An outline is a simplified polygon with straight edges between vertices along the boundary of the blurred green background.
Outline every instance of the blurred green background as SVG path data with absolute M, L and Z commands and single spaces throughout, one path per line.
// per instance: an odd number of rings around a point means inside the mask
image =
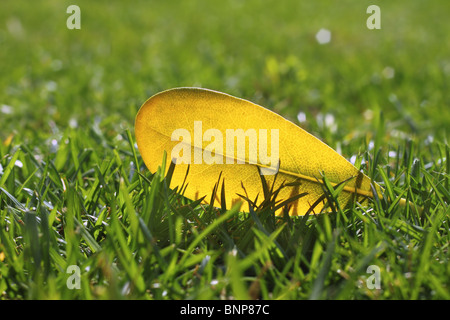
M 297 115 L 301 112 L 302 126 L 335 147 L 335 141 L 345 142 L 356 135 L 364 136 L 370 122 L 379 111 L 383 111 L 387 127 L 386 140 L 391 134 L 416 136 L 422 139 L 447 139 L 450 120 L 448 83 L 450 76 L 450 1 L 427 1 L 237 1 L 58 1 L 42 0 L 34 2 L 2 0 L 0 14 L 0 138 L 4 141 L 12 133 L 19 139 L 33 140 L 39 134 L 56 134 L 61 127 L 97 127 L 104 131 L 132 128 L 135 115 L 141 104 L 152 95 L 163 90 L 180 86 L 200 86 L 221 91 L 247 99 L 269 108 L 298 123 Z M 381 30 L 370 30 L 366 27 L 367 7 L 375 3 L 381 7 Z M 67 6 L 77 4 L 81 10 L 81 30 L 69 30 L 66 26 Z M 321 28 L 331 31 L 331 42 L 319 45 L 315 35 Z M 336 131 L 332 139 L 326 135 L 329 130 Z M 322 123 L 328 113 L 328 122 Z

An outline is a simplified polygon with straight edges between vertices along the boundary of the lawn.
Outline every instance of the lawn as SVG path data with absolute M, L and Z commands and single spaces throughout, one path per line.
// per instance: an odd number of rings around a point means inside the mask
M 449 226 L 450 178 L 449 145 L 450 105 L 450 40 L 449 1 L 419 1 L 237 1 L 75 1 L 42 0 L 35 3 L 7 0 L 0 7 L 0 299 L 279 299 L 450 299 Z M 323 189 L 327 199 L 326 211 L 297 217 L 275 216 L 272 202 L 243 212 L 215 203 L 212 207 L 186 198 L 168 186 L 163 167 L 154 174 L 145 167 L 135 141 L 134 121 L 139 108 L 151 95 L 174 87 L 204 87 L 243 98 L 275 111 L 324 141 L 384 188 L 385 195 L 364 205 L 358 203 L 342 208 L 332 187 Z M 368 30 L 366 8 L 373 3 L 381 7 L 381 29 Z M 81 8 L 81 29 L 68 29 L 66 8 L 73 3 Z M 322 28 L 332 33 L 330 41 L 321 45 L 315 37 Z M 411 206 L 399 206 L 399 198 L 410 200 Z

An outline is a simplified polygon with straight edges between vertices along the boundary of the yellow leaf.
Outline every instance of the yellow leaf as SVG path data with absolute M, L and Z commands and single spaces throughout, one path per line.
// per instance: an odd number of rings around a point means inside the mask
M 341 183 L 345 184 L 338 198 L 342 207 L 355 200 L 362 202 L 368 197 L 372 197 L 371 180 L 348 161 L 328 146 L 298 126 L 271 111 L 248 101 L 215 91 L 197 88 L 176 88 L 156 94 L 145 102 L 137 114 L 135 125 L 136 141 L 144 162 L 151 172 L 155 173 L 163 158 L 164 150 L 167 154 L 167 169 L 172 158 L 176 164 L 171 183 L 171 188 L 182 185 L 189 165 L 189 172 L 186 180 L 187 186 L 184 195 L 193 200 L 206 196 L 204 201 L 210 201 L 214 187 L 220 176 L 225 185 L 225 196 L 227 209 L 242 199 L 238 194 L 245 195 L 252 201 L 258 197 L 258 205 L 264 199 L 261 177 L 262 173 L 270 189 L 275 180 L 274 191 L 283 183 L 288 185 L 283 187 L 278 195 L 277 200 L 285 200 L 301 193 L 308 194 L 291 203 L 290 215 L 304 215 L 318 199 L 323 198 L 323 174 L 333 187 Z M 319 213 L 324 204 L 320 202 L 313 211 Z M 220 204 L 221 192 L 217 192 L 216 197 Z M 376 191 L 380 190 L 379 186 L 375 185 Z

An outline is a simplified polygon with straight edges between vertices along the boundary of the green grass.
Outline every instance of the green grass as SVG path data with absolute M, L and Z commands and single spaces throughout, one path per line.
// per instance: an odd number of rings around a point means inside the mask
M 134 1 L 132 6 L 118 1 L 77 1 L 82 13 L 82 30 L 66 29 L 67 9 L 72 1 L 42 1 L 30 8 L 24 1 L 5 1 L 0 12 L 0 256 L 0 299 L 437 299 L 450 299 L 449 228 L 450 170 L 448 137 L 450 93 L 447 84 L 450 77 L 448 1 L 426 3 L 415 1 L 378 2 L 382 12 L 382 30 L 371 31 L 366 28 L 366 9 L 373 1 L 283 1 L 207 1 Z M 273 195 L 265 193 L 266 203 L 245 213 L 221 205 L 207 206 L 189 200 L 167 187 L 170 177 L 148 173 L 135 146 L 133 124 L 138 108 L 148 97 L 160 91 L 179 86 L 202 86 L 245 98 L 269 108 L 294 121 L 344 155 L 385 188 L 385 197 L 371 201 L 368 206 L 341 207 L 335 199 L 339 190 L 324 188 L 329 213 L 295 217 L 274 217 Z M 372 265 L 380 267 L 381 289 L 369 289 L 367 268 Z M 81 273 L 80 289 L 68 289 L 69 265 L 79 265 Z M 331 30 L 332 42 L 319 46 L 314 37 L 320 28 Z M 399 198 L 410 200 L 413 206 L 400 206 Z M 299 123 L 297 114 L 303 112 L 307 121 Z

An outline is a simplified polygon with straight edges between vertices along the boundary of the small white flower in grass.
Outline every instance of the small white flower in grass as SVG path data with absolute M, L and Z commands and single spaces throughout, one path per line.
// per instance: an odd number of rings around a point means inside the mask
M 372 120 L 374 116 L 374 112 L 372 110 L 368 109 L 364 111 L 363 115 L 366 121 L 367 120 L 369 121 Z
M 57 86 L 58 87 L 56 82 L 54 81 L 48 81 L 47 83 L 46 81 L 45 87 L 47 91 L 53 92 L 57 90 Z
M 395 151 L 389 151 L 388 154 L 389 157 L 392 158 L 396 158 L 397 156 L 397 152 Z
M 320 128 L 327 128 L 332 132 L 336 132 L 337 130 L 337 124 L 333 115 L 329 113 L 326 114 L 318 113 L 316 117 L 316 119 L 317 123 Z
M 209 283 L 213 286 L 218 284 L 220 282 L 216 279 L 213 280 Z
M 5 104 L 1 105 L 0 112 L 4 114 L 11 114 L 13 110 L 13 108 L 11 106 L 7 105 L 3 105 Z
M 336 131 L 337 127 L 334 116 L 331 114 L 326 114 L 325 117 L 325 123 L 326 127 L 330 128 L 331 131 Z
M 299 123 L 303 123 L 306 122 L 306 114 L 303 112 L 299 112 L 297 115 L 297 120 L 298 118 Z
M 384 68 L 382 72 L 383 77 L 387 79 L 392 79 L 395 75 L 395 70 L 391 67 L 388 66 Z
M 55 152 L 58 150 L 59 145 L 58 140 L 54 139 L 52 139 L 50 143 L 51 143 L 50 147 L 50 151 L 54 153 Z
M 77 128 L 78 126 L 78 121 L 76 119 L 72 118 L 69 120 L 69 127 L 73 128 Z
M 329 30 L 322 28 L 317 32 L 316 36 L 316 39 L 319 44 L 325 44 L 330 42 L 331 40 L 331 33 Z
M 23 166 L 23 164 L 20 160 L 16 160 L 15 162 L 15 166 L 19 167 L 20 168 L 24 167 Z

